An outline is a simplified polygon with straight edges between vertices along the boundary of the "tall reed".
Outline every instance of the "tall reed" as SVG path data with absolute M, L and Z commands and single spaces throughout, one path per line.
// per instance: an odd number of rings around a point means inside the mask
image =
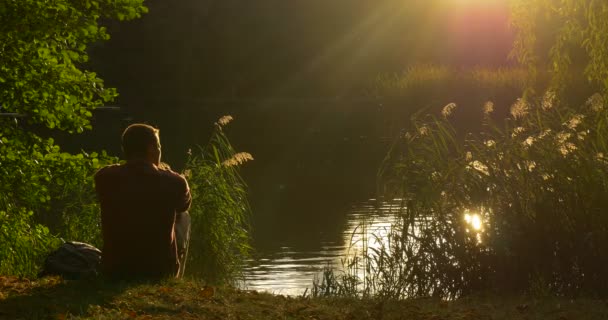
M 489 102 L 478 110 L 484 117 L 482 130 L 464 135 L 458 133 L 451 121 L 452 113 L 459 110 L 453 105 L 446 106 L 442 115 L 414 119 L 414 129 L 400 136 L 387 155 L 379 175 L 388 197 L 405 199 L 398 218 L 382 247 L 370 250 L 357 258 L 367 270 L 354 292 L 358 295 L 375 295 L 393 298 L 424 296 L 451 298 L 493 290 L 500 293 L 547 292 L 559 295 L 576 295 L 581 294 L 604 295 L 608 292 L 608 259 L 604 253 L 608 248 L 608 216 L 604 212 L 608 206 L 607 187 L 608 169 L 608 113 L 603 96 L 595 94 L 583 106 L 573 107 L 557 100 L 555 94 L 548 92 L 545 96 L 532 101 L 518 100 L 512 105 L 510 117 L 502 122 L 492 121 L 493 104 Z M 341 272 L 347 275 L 356 273 L 349 263 Z
M 224 116 L 215 124 L 215 128 L 207 145 L 195 151 L 190 152 L 184 173 L 189 182 L 193 197 L 192 206 L 190 212 L 192 219 L 191 244 L 186 272 L 193 276 L 202 278 L 211 283 L 229 283 L 237 280 L 242 266 L 250 251 L 250 227 L 249 220 L 251 212 L 247 197 L 247 187 L 239 173 L 240 165 L 253 159 L 250 154 L 242 152 L 237 154 L 225 134 L 223 129 L 233 118 L 229 116 Z

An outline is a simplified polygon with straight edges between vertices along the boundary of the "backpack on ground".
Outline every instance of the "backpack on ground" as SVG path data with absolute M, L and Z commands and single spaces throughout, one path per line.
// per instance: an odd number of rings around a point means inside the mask
M 43 270 L 39 273 L 39 277 L 50 275 L 58 275 L 71 280 L 94 277 L 98 274 L 101 261 L 101 251 L 95 247 L 85 243 L 72 241 L 64 243 L 57 249 L 49 254 L 44 263 Z

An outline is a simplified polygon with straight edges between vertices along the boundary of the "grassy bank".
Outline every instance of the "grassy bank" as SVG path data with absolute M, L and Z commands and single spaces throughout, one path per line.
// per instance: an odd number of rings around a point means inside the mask
M 54 278 L 33 281 L 11 277 L 0 277 L 0 319 L 220 319 L 419 319 L 424 320 L 459 319 L 605 319 L 608 315 L 608 303 L 603 300 L 573 300 L 558 298 L 499 297 L 467 298 L 449 302 L 430 299 L 420 299 L 396 301 L 367 299 L 363 300 L 330 298 L 287 297 L 229 288 L 206 287 L 203 283 L 188 280 L 170 281 L 158 284 L 109 284 L 96 280 L 69 282 Z

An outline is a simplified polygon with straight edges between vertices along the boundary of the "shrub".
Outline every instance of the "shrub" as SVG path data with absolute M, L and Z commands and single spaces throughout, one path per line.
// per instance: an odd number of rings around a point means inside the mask
M 61 152 L 51 139 L 45 140 L 29 136 L 35 142 L 28 144 L 6 139 L 0 144 L 0 209 L 3 214 L 1 225 L 4 229 L 3 234 L 7 240 L 0 242 L 0 251 L 17 255 L 3 260 L 1 273 L 35 276 L 36 270 L 35 266 L 40 262 L 39 255 L 47 253 L 60 238 L 91 243 L 97 246 L 101 246 L 101 237 L 99 209 L 94 191 L 92 176 L 101 165 L 116 161 L 104 153 L 78 154 L 74 155 Z
M 45 226 L 33 222 L 32 218 L 33 212 L 22 208 L 15 208 L 9 205 L 6 209 L 0 211 L 0 253 L 0 274 L 6 274 L 24 276 L 32 276 L 36 274 L 40 271 L 39 267 L 44 260 L 46 254 L 60 243 L 59 239 L 51 235 Z

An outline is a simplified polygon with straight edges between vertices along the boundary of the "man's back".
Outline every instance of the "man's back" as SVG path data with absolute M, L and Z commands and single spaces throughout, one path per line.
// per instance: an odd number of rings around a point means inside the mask
M 95 176 L 96 188 L 102 209 L 102 230 L 104 241 L 102 253 L 102 269 L 106 275 L 120 277 L 152 277 L 175 276 L 178 266 L 174 228 L 176 213 L 189 209 L 191 199 L 187 183 L 183 177 L 170 170 L 158 169 L 155 165 L 145 162 L 129 162 L 123 165 L 113 165 L 100 169 Z

